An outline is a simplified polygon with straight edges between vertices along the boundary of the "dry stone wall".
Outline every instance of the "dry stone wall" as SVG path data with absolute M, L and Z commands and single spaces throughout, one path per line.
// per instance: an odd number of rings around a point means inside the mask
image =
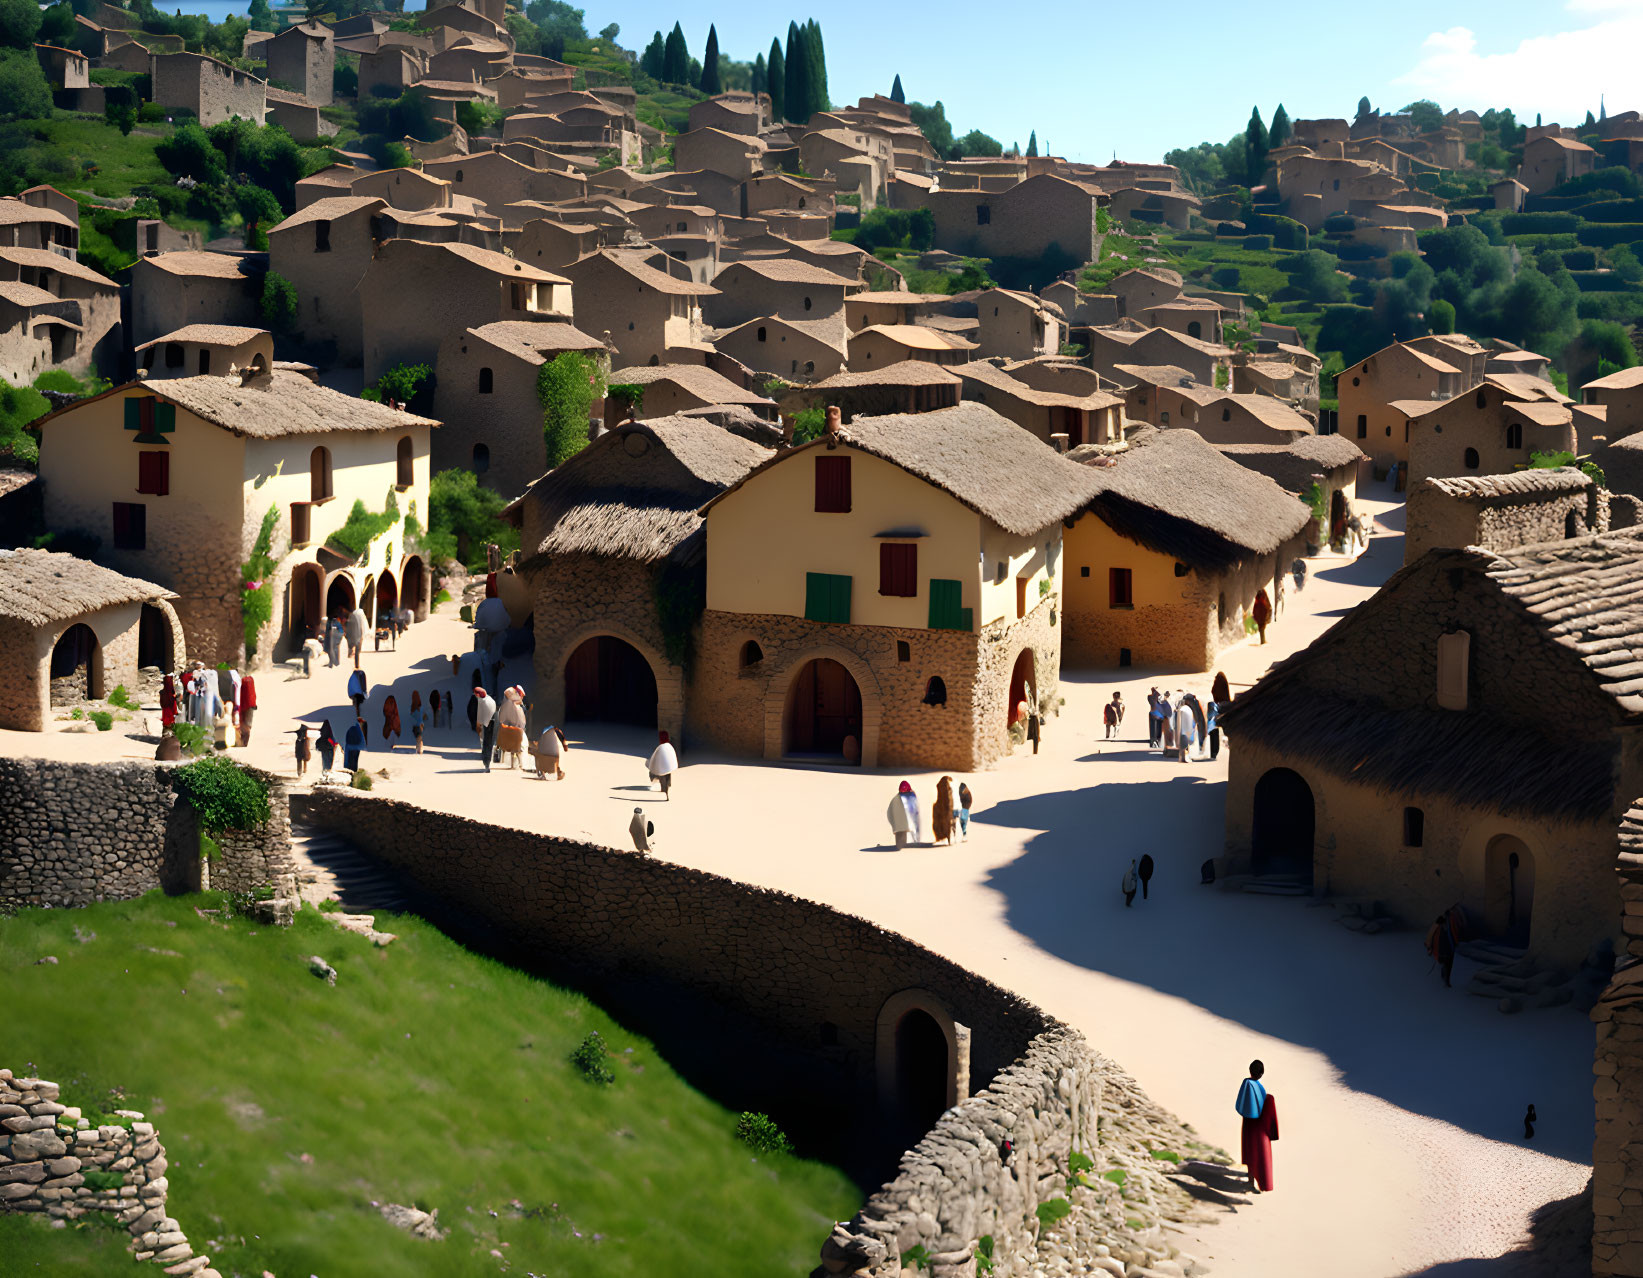
M 128 899 L 159 888 L 173 893 L 201 887 L 197 818 L 188 804 L 178 802 L 169 777 L 176 764 L 131 762 L 92 764 L 0 757 L 0 906 L 74 907 L 102 900 Z M 210 864 L 212 886 L 230 891 L 275 884 L 277 897 L 295 897 L 295 866 L 290 849 L 288 804 L 284 784 L 276 776 L 248 768 L 269 786 L 271 821 L 260 830 L 217 837 L 221 856 Z
M 1593 1273 L 1601 1278 L 1636 1278 L 1643 1273 L 1643 961 L 1643 889 L 1643 850 L 1637 840 L 1636 810 L 1623 823 L 1619 870 L 1625 952 L 1632 964 L 1618 972 L 1590 1014 L 1596 1026 L 1595 1079 L 1596 1124 L 1593 1155 Z
M 153 1126 L 140 1111 L 119 1110 L 112 1116 L 121 1122 L 93 1125 L 77 1108 L 61 1104 L 58 1084 L 38 1079 L 15 1077 L 10 1069 L 0 1068 L 0 1211 L 41 1213 L 59 1220 L 75 1220 L 94 1212 L 112 1215 L 130 1234 L 134 1258 L 164 1266 L 166 1274 L 220 1278 L 207 1256 L 196 1255 L 177 1221 L 167 1215 L 167 1157 Z

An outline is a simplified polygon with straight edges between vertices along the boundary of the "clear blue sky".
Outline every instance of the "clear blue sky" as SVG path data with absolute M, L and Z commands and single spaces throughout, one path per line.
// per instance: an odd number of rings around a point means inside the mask
M 615 20 L 623 46 L 643 49 L 653 31 L 681 22 L 693 55 L 700 58 L 710 21 L 717 26 L 722 53 L 749 61 L 794 19 L 818 18 L 825 36 L 831 96 L 840 106 L 889 87 L 899 71 L 909 100 L 943 102 L 957 135 L 975 127 L 1024 148 L 1032 129 L 1057 153 L 1080 161 L 1155 160 L 1174 147 L 1227 138 L 1244 127 L 1254 104 L 1268 121 L 1280 100 L 1292 118 L 1350 116 L 1364 93 L 1378 108 L 1395 110 L 1422 96 L 1459 108 L 1511 107 L 1522 120 L 1578 122 L 1606 91 L 1611 112 L 1643 108 L 1643 0 L 1500 0 L 1485 6 L 1390 0 L 1371 5 L 1238 7 L 1195 0 L 1180 4 L 982 3 L 977 0 L 898 6 L 847 0 L 792 13 L 748 0 L 721 0 L 717 7 L 679 7 L 650 0 L 572 0 L 585 5 L 590 33 Z

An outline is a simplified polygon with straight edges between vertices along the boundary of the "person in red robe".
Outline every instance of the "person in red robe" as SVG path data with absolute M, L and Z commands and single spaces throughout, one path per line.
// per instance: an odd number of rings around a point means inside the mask
M 249 744 L 255 712 L 257 707 L 256 689 L 253 676 L 246 674 L 241 677 L 237 691 L 238 701 L 237 708 L 239 717 L 238 728 L 238 745 L 243 748 Z
M 168 728 L 173 725 L 177 717 L 178 699 L 173 675 L 167 673 L 164 677 L 159 699 L 162 716 L 162 726 Z
M 1242 1119 L 1241 1144 L 1241 1160 L 1247 1168 L 1252 1189 L 1256 1192 L 1270 1192 L 1273 1188 L 1273 1171 L 1272 1142 L 1279 1138 L 1275 1099 L 1265 1088 L 1261 1080 L 1264 1073 L 1264 1064 L 1258 1060 L 1250 1063 L 1249 1076 L 1241 1085 L 1235 1106 Z

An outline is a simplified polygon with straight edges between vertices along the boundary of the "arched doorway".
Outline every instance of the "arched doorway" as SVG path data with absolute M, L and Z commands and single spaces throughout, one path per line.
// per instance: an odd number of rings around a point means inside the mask
M 1309 881 L 1312 877 L 1315 833 L 1315 800 L 1309 785 L 1299 774 L 1287 768 L 1274 768 L 1265 773 L 1255 785 L 1252 824 L 1252 868 L 1257 875 L 1282 874 L 1299 876 Z
M 653 727 L 657 725 L 658 690 L 655 675 L 647 659 L 634 646 L 614 636 L 600 635 L 587 640 L 574 650 L 565 665 L 565 704 L 567 721 L 599 721 Z
M 321 611 L 322 572 L 317 564 L 301 564 L 294 569 L 290 589 L 290 644 L 297 651 L 308 637 L 323 637 L 325 617 Z
M 360 607 L 364 610 L 368 624 L 374 626 L 376 617 L 376 605 L 377 601 L 374 577 L 367 576 L 363 584 L 360 594 Z
M 53 647 L 50 665 L 51 694 L 50 699 L 52 706 L 70 704 L 83 700 L 98 700 L 105 694 L 102 685 L 102 651 L 95 633 L 85 623 L 76 623 L 68 628 Z
M 1485 852 L 1484 893 L 1484 924 L 1492 936 L 1515 945 L 1526 946 L 1529 940 L 1534 890 L 1535 869 L 1533 855 L 1523 840 L 1511 835 L 1498 835 L 1490 841 Z
M 927 1132 L 948 1106 L 949 1081 L 952 1070 L 946 1033 L 936 1019 L 923 1009 L 914 1007 L 901 1017 L 895 1028 L 895 1097 L 898 1116 L 912 1131 Z
M 425 572 L 422 560 L 417 556 L 410 556 L 401 568 L 401 605 L 410 610 L 416 620 L 425 620 L 427 612 L 427 596 Z
M 1006 726 L 1013 726 L 1020 717 L 1018 708 L 1024 700 L 1031 702 L 1036 700 L 1035 658 L 1032 648 L 1026 648 L 1018 656 L 1012 669 L 1006 711 Z M 1035 705 L 1029 703 L 1029 713 L 1036 709 Z
M 376 582 L 376 596 L 377 604 L 375 612 L 376 617 L 382 618 L 386 621 L 398 607 L 398 587 L 392 574 L 385 569 Z
M 341 615 L 345 618 L 355 610 L 355 595 L 352 582 L 346 575 L 338 573 L 332 580 L 327 590 L 325 606 L 327 619 Z
M 177 665 L 173 633 L 170 620 L 160 608 L 152 604 L 142 604 L 139 618 L 138 653 L 137 662 L 139 669 L 153 667 L 165 672 L 175 671 Z
M 829 658 L 816 658 L 806 663 L 794 681 L 788 697 L 785 718 L 785 752 L 789 755 L 816 755 L 834 758 L 844 757 L 846 738 L 853 738 L 859 747 L 862 740 L 862 706 L 860 690 L 854 678 L 842 664 Z

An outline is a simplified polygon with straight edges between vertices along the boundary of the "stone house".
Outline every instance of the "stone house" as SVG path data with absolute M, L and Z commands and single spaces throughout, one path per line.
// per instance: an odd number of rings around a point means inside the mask
M 633 414 L 637 420 L 647 420 L 722 406 L 740 406 L 766 420 L 774 419 L 776 406 L 773 401 L 739 384 L 706 364 L 671 364 L 636 366 L 610 371 L 608 386 L 638 385 L 644 388 L 642 406 Z
M 829 378 L 840 371 L 844 364 L 844 350 L 837 325 L 828 320 L 790 320 L 772 316 L 754 319 L 719 334 L 713 341 L 715 349 L 734 358 L 751 370 L 800 383 Z
M 132 340 L 140 345 L 190 323 L 255 327 L 261 324 L 260 301 L 265 273 L 258 258 L 215 252 L 180 251 L 140 257 L 131 268 Z
M 1123 400 L 1118 396 L 1093 388 L 1079 395 L 1060 390 L 1035 388 L 994 363 L 984 360 L 976 360 L 954 366 L 961 383 L 963 400 L 984 404 L 1032 434 L 1035 438 L 1062 451 L 1086 444 L 1107 444 L 1122 440 Z
M 754 175 L 743 183 L 740 212 L 742 216 L 755 216 L 776 210 L 792 212 L 813 212 L 830 218 L 835 210 L 835 198 L 832 193 L 823 191 L 816 185 L 803 182 L 788 175 L 779 173 Z
M 379 246 L 358 287 L 362 306 L 365 380 L 373 384 L 387 368 L 400 363 L 435 363 L 442 342 L 449 333 L 502 320 L 572 320 L 571 281 L 499 253 L 461 243 L 430 244 L 408 239 L 388 239 Z
M 1214 386 L 1230 378 L 1223 370 L 1230 369 L 1234 356 L 1232 348 L 1161 328 L 1105 327 L 1075 330 L 1070 340 L 1086 347 L 1091 367 L 1103 376 L 1115 380 L 1125 380 L 1115 373 L 1119 365 L 1174 366 L 1204 386 Z
M 0 246 L 48 250 L 77 261 L 79 242 L 79 206 L 74 199 L 47 184 L 26 189 L 20 196 L 0 198 Z
M 578 261 L 606 247 L 613 237 L 609 228 L 592 223 L 556 219 L 552 217 L 534 217 L 524 223 L 508 245 L 513 256 L 547 270 L 564 270 Z
M 700 507 L 771 456 L 768 450 L 701 419 L 670 416 L 619 426 L 537 481 L 505 513 L 521 528 L 522 566 L 534 598 L 536 694 L 532 730 L 594 720 L 663 729 L 677 742 L 693 744 L 701 738 L 688 711 L 691 648 L 701 649 L 697 619 L 705 592 L 705 535 Z M 663 611 L 662 599 L 676 599 L 686 606 Z
M 1210 670 L 1220 649 L 1243 640 L 1257 591 L 1266 590 L 1278 625 L 1285 605 L 1284 583 L 1292 561 L 1303 551 L 1312 511 L 1269 479 L 1223 456 L 1193 430 L 1143 431 L 1121 452 L 1091 450 L 1075 457 L 1090 469 L 1095 491 L 1066 531 L 1064 644 L 1068 660 L 1107 668 L 1133 665 L 1192 671 Z
M 1382 467 L 1394 462 L 1405 463 L 1409 459 L 1410 422 L 1440 401 L 1448 401 L 1468 388 L 1458 367 L 1398 341 L 1336 375 L 1339 431 L 1351 438 Z
M 1643 571 L 1643 541 L 1632 531 L 1495 552 L 1476 547 L 1431 551 L 1396 574 L 1371 598 L 1236 699 L 1222 721 L 1233 742 L 1226 803 L 1228 864 L 1234 872 L 1289 873 L 1312 882 L 1314 893 L 1374 899 L 1414 927 L 1459 903 L 1473 932 L 1522 950 L 1537 965 L 1570 971 L 1582 964 L 1595 942 L 1616 936 L 1620 912 L 1614 872 L 1617 829 L 1640 789 L 1637 723 L 1642 707 L 1630 669 L 1638 613 L 1628 602 Z
M 711 127 L 724 132 L 757 136 L 769 122 L 770 108 L 767 98 L 763 103 L 749 94 L 724 94 L 691 103 L 688 114 L 688 130 L 694 130 Z
M 1043 259 L 1048 255 L 1077 264 L 1098 260 L 1101 237 L 1097 227 L 1097 208 L 1106 198 L 1098 187 L 1042 173 L 998 191 L 947 189 L 925 190 L 909 187 L 908 194 L 919 202 L 909 207 L 928 207 L 936 218 L 935 248 L 959 254 L 1009 259 Z
M 328 346 L 336 363 L 358 367 L 363 357 L 363 316 L 359 289 L 375 253 L 377 238 L 376 216 L 386 207 L 379 197 L 343 195 L 313 201 L 268 231 L 270 270 L 294 284 L 298 306 L 295 329 L 307 347 Z
M 120 574 L 68 554 L 25 548 L 0 551 L 0 728 L 18 731 L 45 731 L 55 706 L 104 699 L 118 686 L 137 692 L 140 668 L 179 669 L 186 659 L 181 626 L 170 602 L 176 597 L 162 586 Z
M 65 406 L 41 420 L 40 472 L 48 527 L 83 530 L 102 540 L 101 557 L 120 572 L 139 573 L 173 591 L 190 653 L 210 664 L 245 660 L 242 572 L 266 519 L 276 566 L 271 582 L 274 617 L 256 636 L 254 665 L 291 654 L 339 608 L 360 604 L 373 619 L 379 605 L 402 602 L 423 617 L 430 599 L 428 567 L 404 537 L 403 518 L 428 513 L 429 435 L 435 422 L 319 386 L 299 373 L 277 368 L 265 376 L 215 375 L 132 382 Z M 399 516 L 359 554 L 328 542 L 347 521 L 354 504 Z
M 853 332 L 874 325 L 909 325 L 917 323 L 919 314 L 927 303 L 937 298 L 945 300 L 947 295 L 928 295 L 902 291 L 875 290 L 850 293 L 845 299 L 846 326 Z
M 1058 355 L 1066 337 L 1066 326 L 1058 308 L 1053 309 L 1034 294 L 995 287 L 982 292 L 976 300 L 978 322 L 978 349 L 983 357 L 1001 356 L 1012 359 L 1030 359 L 1040 355 Z
M 340 132 L 340 127 L 326 118 L 321 108 L 298 95 L 270 86 L 266 92 L 268 114 L 266 123 L 282 128 L 297 141 L 313 144 L 335 136 Z
M 1524 470 L 1510 473 L 1424 479 L 1410 487 L 1406 504 L 1404 563 L 1412 563 L 1431 549 L 1476 546 L 1495 552 L 1583 537 L 1609 531 L 1609 494 L 1575 466 Z
M 1148 309 L 1173 301 L 1182 295 L 1183 279 L 1179 273 L 1164 267 L 1141 267 L 1122 272 L 1109 283 L 1108 291 L 1118 299 L 1119 317 L 1140 319 Z
M 921 360 L 945 366 L 959 365 L 968 361 L 977 345 L 955 334 L 922 325 L 873 324 L 848 336 L 848 364 L 857 371 L 882 367 L 909 360 Z
M 1557 136 L 1545 136 L 1525 142 L 1517 179 L 1531 195 L 1545 194 L 1560 185 L 1593 170 L 1596 166 L 1597 153 L 1589 146 L 1572 138 Z
M 865 213 L 877 207 L 882 201 L 890 175 L 895 169 L 894 147 L 891 138 L 874 130 L 843 127 L 809 129 L 797 144 L 803 172 L 833 178 L 836 193 L 853 193 L 858 197 L 860 210 Z
M 1606 440 L 1612 442 L 1643 429 L 1643 364 L 1585 383 L 1581 390 L 1584 404 L 1602 408 Z
M 136 347 L 135 354 L 147 380 L 210 375 L 225 376 L 234 371 L 249 371 L 254 374 L 271 372 L 275 361 L 272 335 L 266 329 L 220 325 L 195 324 L 186 326 Z
M 1486 351 L 1485 373 L 1516 373 L 1536 377 L 1550 382 L 1551 358 L 1535 352 L 1521 349 L 1505 349 L 1498 343 Z
M 1314 423 L 1284 401 L 1262 394 L 1243 394 L 1220 392 L 1217 397 L 1201 403 L 1183 397 L 1174 425 L 1186 425 L 1215 445 L 1240 444 L 1291 444 L 1315 433 Z
M 1305 534 L 1309 547 L 1343 542 L 1366 455 L 1350 440 L 1338 434 L 1304 436 L 1283 444 L 1217 444 L 1222 455 L 1276 482 L 1281 488 L 1307 502 L 1309 492 L 1315 485 L 1324 512 L 1321 519 L 1316 516 Z
M 1287 158 L 1278 165 L 1278 193 L 1288 215 L 1315 233 L 1331 217 L 1350 212 L 1354 200 L 1379 200 L 1403 188 L 1397 178 L 1372 161 L 1301 154 Z
M 674 135 L 674 156 L 676 169 L 680 172 L 704 170 L 724 175 L 739 184 L 763 171 L 765 166 L 766 145 L 759 137 L 738 133 L 732 133 L 711 127 L 703 127 Z
M 1526 185 L 1515 178 L 1505 178 L 1489 186 L 1487 190 L 1494 202 L 1494 209 L 1509 212 L 1522 212 L 1529 191 Z
M 61 367 L 83 376 L 101 365 L 112 365 L 122 352 L 120 288 L 116 283 L 71 256 L 43 248 L 0 247 L 0 371 L 9 381 L 30 382 L 49 367 Z
M 1491 357 L 1490 349 L 1464 334 L 1434 334 L 1408 340 L 1405 345 L 1431 356 L 1456 368 L 1461 374 L 1461 388 L 1469 388 L 1482 382 L 1487 372 L 1496 371 L 1522 372 L 1530 370 L 1491 370 L 1487 367 Z
M 849 286 L 835 273 L 800 262 L 782 259 L 736 261 L 723 268 L 713 281 L 714 293 L 703 300 L 703 313 L 708 322 L 719 328 L 729 328 L 767 316 L 817 323 L 817 332 L 826 331 L 834 344 L 842 345 L 846 337 L 844 299 Z
M 1099 294 L 1082 291 L 1076 284 L 1062 280 L 1043 285 L 1038 296 L 1059 307 L 1071 326 L 1078 327 L 1110 325 L 1118 321 L 1120 317 L 1117 297 L 1111 294 Z
M 263 43 L 260 49 L 265 60 L 267 79 L 288 88 L 316 106 L 332 105 L 333 99 L 333 77 L 335 62 L 334 36 L 330 28 L 319 22 L 293 24 Z
M 1481 384 L 1410 419 L 1409 483 L 1430 477 L 1503 474 L 1528 465 L 1534 452 L 1574 452 L 1578 443 L 1569 400 L 1550 383 L 1521 374 L 1487 374 Z
M 537 377 L 543 364 L 566 352 L 578 352 L 592 359 L 602 374 L 609 371 L 609 354 L 602 342 L 567 323 L 538 320 L 511 320 L 465 329 L 442 339 L 434 366 L 435 384 L 431 411 L 442 426 L 433 438 L 432 463 L 435 472 L 456 468 L 474 470 L 481 484 L 512 498 L 548 468 L 543 428 L 545 412 L 537 394 Z M 589 410 L 593 418 L 602 412 L 598 399 Z
M 707 591 L 691 697 L 715 708 L 692 729 L 712 749 L 749 756 L 972 771 L 1009 754 L 1022 700 L 1040 714 L 1056 709 L 1060 660 L 1061 520 L 1080 508 L 1092 487 L 1087 473 L 982 405 L 963 404 L 932 412 L 855 420 L 847 431 L 833 418 L 821 439 L 781 451 L 706 505 Z M 778 559 L 767 553 L 772 544 L 787 548 Z
M 74 50 L 36 43 L 33 48 L 46 79 L 53 89 L 74 91 L 90 89 L 91 85 L 89 77 L 89 59 L 83 54 Z M 76 100 L 76 108 L 84 110 L 90 108 L 80 100 Z
M 266 85 L 264 81 L 208 55 L 180 52 L 151 55 L 152 102 L 168 110 L 185 110 L 193 113 L 202 127 L 209 127 L 238 116 L 261 127 L 266 115 Z
M 485 151 L 463 156 L 454 156 L 425 164 L 422 171 L 428 176 L 450 182 L 453 195 L 469 195 L 499 214 L 506 205 L 520 201 L 556 202 L 583 198 L 586 193 L 586 178 L 571 171 L 534 168 L 495 151 Z
M 658 364 L 684 352 L 701 352 L 703 324 L 700 299 L 716 294 L 714 286 L 676 278 L 646 261 L 649 251 L 604 249 L 563 268 L 581 305 L 578 327 L 609 342 L 621 364 Z
M 1192 338 L 1218 345 L 1222 342 L 1222 307 L 1212 299 L 1188 296 L 1184 294 L 1163 302 L 1141 308 L 1141 319 L 1149 326 L 1173 331 Z
M 927 361 L 909 360 L 869 370 L 840 372 L 808 388 L 821 396 L 826 405 L 839 408 L 845 425 L 859 415 L 873 416 L 927 412 L 956 405 L 961 397 L 962 382 L 954 374 Z
M 1319 405 L 1319 374 L 1316 360 L 1310 369 L 1287 359 L 1251 358 L 1241 351 L 1233 356 L 1231 387 L 1236 394 L 1264 395 L 1286 402 L 1307 414 L 1315 413 Z
M 1193 217 L 1203 205 L 1197 197 L 1185 191 L 1168 192 L 1151 190 L 1135 187 L 1123 187 L 1110 191 L 1110 203 L 1113 216 L 1121 222 L 1136 222 L 1165 226 L 1182 231 L 1190 230 Z
M 384 46 L 360 56 L 358 68 L 358 93 L 360 101 L 367 101 L 374 97 L 398 97 L 421 78 L 425 69 L 426 54 L 418 49 L 397 44 Z
M 318 199 L 353 196 L 352 183 L 365 174 L 364 170 L 354 167 L 351 163 L 337 162 L 297 181 L 295 185 L 295 208 L 299 212 Z
M 443 210 L 452 207 L 452 189 L 449 181 L 415 168 L 394 168 L 358 175 L 350 185 L 350 193 L 357 197 L 372 197 L 380 199 L 388 206 L 398 210 Z

